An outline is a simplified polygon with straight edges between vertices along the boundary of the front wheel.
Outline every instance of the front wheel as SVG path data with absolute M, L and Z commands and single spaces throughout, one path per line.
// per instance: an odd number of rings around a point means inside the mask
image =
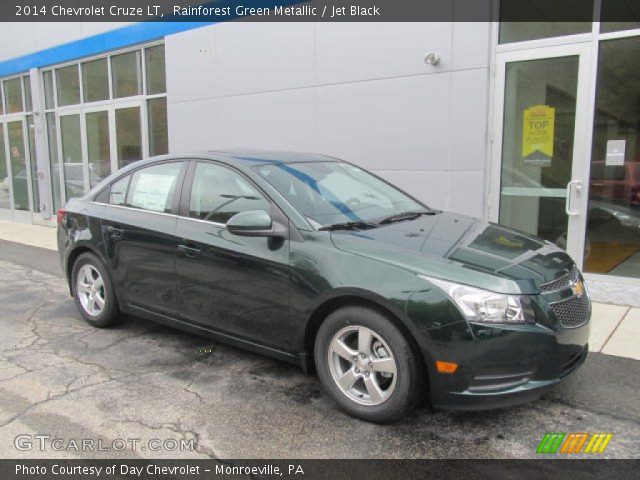
M 381 423 L 387 423 L 397 420 L 409 412 L 419 401 L 423 382 L 418 360 L 404 334 L 384 315 L 376 310 L 367 307 L 351 306 L 334 311 L 323 323 L 317 334 L 314 351 L 316 367 L 322 384 L 337 404 L 350 415 L 364 420 Z

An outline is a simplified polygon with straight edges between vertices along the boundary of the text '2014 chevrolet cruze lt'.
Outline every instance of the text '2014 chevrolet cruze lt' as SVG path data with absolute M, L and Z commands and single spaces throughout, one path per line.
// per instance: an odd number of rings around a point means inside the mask
M 105 179 L 81 198 L 73 199 L 58 214 L 58 242 L 61 259 L 75 303 L 85 320 L 96 327 L 110 326 L 122 312 L 151 319 L 316 370 L 328 394 L 349 414 L 371 421 L 390 422 L 403 416 L 426 395 L 437 408 L 478 409 L 501 407 L 532 400 L 576 370 L 586 358 L 591 305 L 580 271 L 564 251 L 544 240 L 481 220 L 431 209 L 385 181 L 352 164 L 316 154 L 212 152 L 202 154 L 170 155 L 136 162 Z

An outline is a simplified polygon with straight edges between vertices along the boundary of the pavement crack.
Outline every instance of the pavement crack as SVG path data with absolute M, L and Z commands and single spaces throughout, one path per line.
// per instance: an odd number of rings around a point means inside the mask
M 84 385 L 76 389 L 70 389 L 70 385 L 73 381 L 67 384 L 64 392 L 54 395 L 48 394 L 47 398 L 33 403 L 16 414 L 13 415 L 0 424 L 0 428 L 2 428 L 21 418 L 32 410 L 51 401 L 58 400 L 70 394 L 78 392 L 88 388 L 100 386 L 111 382 L 118 381 L 126 377 L 118 377 L 116 378 L 110 378 L 106 380 L 88 385 Z

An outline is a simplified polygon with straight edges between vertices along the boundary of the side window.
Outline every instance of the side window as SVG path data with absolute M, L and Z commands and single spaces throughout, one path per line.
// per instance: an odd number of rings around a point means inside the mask
M 155 212 L 170 213 L 177 182 L 182 166 L 182 162 L 173 162 L 156 165 L 138 170 L 132 176 L 126 199 L 126 205 L 132 207 Z
M 219 165 L 208 163 L 197 163 L 191 193 L 189 212 L 190 217 L 224 224 L 235 214 L 243 211 L 254 210 L 270 210 L 270 204 L 256 188 L 240 174 L 228 168 Z
M 108 203 L 112 205 L 125 205 L 125 197 L 127 189 L 131 175 L 128 175 L 114 182 L 110 185 L 109 192 Z

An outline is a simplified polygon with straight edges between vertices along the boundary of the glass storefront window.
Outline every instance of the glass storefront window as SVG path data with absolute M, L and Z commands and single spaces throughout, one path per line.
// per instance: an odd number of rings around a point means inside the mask
M 45 100 L 45 109 L 51 109 L 55 108 L 54 88 L 53 79 L 53 72 L 49 70 L 43 73 L 43 77 Z
M 116 55 L 111 58 L 113 94 L 113 98 L 119 98 L 138 95 L 142 93 L 141 57 L 140 50 L 128 53 Z
M 28 177 L 27 171 L 26 152 L 24 138 L 23 121 L 7 122 L 9 150 L 12 178 L 14 205 L 14 210 L 29 210 Z
M 499 43 L 510 43 L 592 32 L 593 0 L 558 0 L 554 2 L 533 2 L 518 0 L 501 0 L 499 10 L 500 25 L 499 38 Z M 522 21 L 530 18 L 544 18 L 548 21 Z
M 46 205 L 47 211 L 55 211 L 63 207 L 65 200 L 81 195 L 111 173 L 112 159 L 120 167 L 141 159 L 150 151 L 153 156 L 168 152 L 166 83 L 164 45 L 152 45 L 121 53 L 115 53 L 58 67 L 54 66 L 41 72 L 45 121 L 43 126 L 48 139 L 48 156 L 52 205 Z M 38 167 L 36 156 L 36 139 L 34 101 L 30 74 L 23 74 L 18 77 L 0 80 L 0 142 L 0 188 L 0 208 L 39 211 L 48 200 L 39 198 Z M 96 102 L 110 102 L 109 106 L 99 107 Z M 20 114 L 6 119 L 6 114 Z M 149 94 L 154 98 L 140 97 Z
M 499 44 L 518 42 L 584 33 L 589 33 L 592 28 L 592 22 L 547 22 L 543 23 L 539 22 L 500 22 Z
M 146 73 L 147 95 L 166 93 L 165 59 L 164 50 L 164 45 L 159 45 L 145 49 L 145 59 Z
M 65 115 L 60 117 L 60 128 L 65 186 L 66 200 L 83 195 L 85 191 L 84 176 L 84 167 L 82 157 L 80 115 L 74 114 L 72 115 Z
M 168 153 L 168 137 L 167 114 L 167 101 L 165 97 L 148 99 L 147 104 L 149 139 L 149 155 L 154 156 Z
M 80 103 L 80 88 L 78 66 L 77 64 L 55 70 L 56 76 L 57 98 L 58 106 L 63 106 L 72 105 Z
M 86 124 L 87 146 L 89 167 L 90 185 L 92 187 L 111 173 L 109 123 L 107 111 L 86 113 Z
M 23 83 L 25 102 L 25 112 L 29 112 L 33 111 L 32 95 L 31 91 L 30 76 L 23 76 Z
M 84 102 L 92 102 L 105 100 L 109 99 L 108 59 L 103 58 L 83 63 L 82 66 L 83 90 Z
M 15 78 L 3 82 L 6 111 L 7 114 L 18 113 L 24 111 L 22 93 L 22 82 L 21 78 Z
M 590 182 L 586 239 L 585 272 L 640 278 L 640 77 L 637 73 L 640 69 L 640 37 L 632 37 L 601 42 L 598 66 L 595 114 L 590 172 Z
M 11 208 L 10 201 L 10 180 L 8 177 L 8 170 L 6 160 L 4 137 L 4 125 L 0 122 L 0 208 L 8 209 Z
M 53 200 L 53 211 L 56 212 L 62 207 L 62 199 L 60 179 L 61 178 L 60 163 L 58 153 L 57 128 L 56 125 L 55 113 L 51 112 L 46 114 L 46 119 L 48 140 L 51 177 L 51 184 Z
M 118 168 L 121 168 L 135 161 L 142 159 L 142 142 L 140 108 L 136 107 L 118 109 L 115 113 L 117 154 Z
M 634 29 L 640 28 L 640 3 L 636 1 L 602 0 L 600 29 L 602 33 Z M 620 21 L 620 19 L 633 19 L 636 21 Z

